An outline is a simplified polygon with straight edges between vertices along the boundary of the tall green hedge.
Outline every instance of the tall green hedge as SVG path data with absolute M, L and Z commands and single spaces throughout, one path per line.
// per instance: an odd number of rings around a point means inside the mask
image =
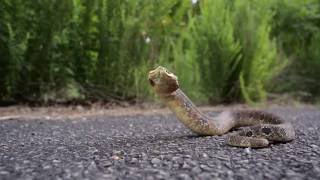
M 289 60 L 288 66 L 284 69 L 280 75 L 269 89 L 279 93 L 289 93 L 295 96 L 301 96 L 302 100 L 305 100 L 313 102 L 319 101 L 320 93 L 320 78 L 319 74 L 320 64 L 320 38 L 319 40 L 320 32 L 320 0 L 283 0 L 276 2 L 274 8 L 276 13 L 274 17 L 274 21 L 271 34 L 277 38 L 278 49 L 282 55 L 286 56 Z
M 32 0 L 28 1 L 18 0 L 1 0 L 0 8 L 0 101 L 14 100 L 19 102 L 30 101 L 46 102 L 51 101 L 82 100 L 144 100 L 152 97 L 146 76 L 149 70 L 158 65 L 166 66 L 178 75 L 183 88 L 195 101 L 215 103 L 240 101 L 253 102 L 265 101 L 267 97 L 267 90 L 280 93 L 293 91 L 297 89 L 319 96 L 319 74 L 316 69 L 319 65 L 319 17 L 320 9 L 319 0 L 214 0 L 185 1 L 181 0 L 155 0 L 151 1 L 141 0 L 130 1 L 120 0 Z M 276 78 L 277 86 L 273 83 Z

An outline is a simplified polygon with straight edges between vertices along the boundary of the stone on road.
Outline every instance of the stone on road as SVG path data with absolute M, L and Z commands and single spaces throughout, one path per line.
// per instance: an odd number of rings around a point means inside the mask
M 70 120 L 47 120 L 43 119 L 33 120 L 0 120 L 0 179 L 220 179 L 320 179 L 320 110 L 308 108 L 274 108 L 268 110 L 286 118 L 292 122 L 296 130 L 297 139 L 292 142 L 283 144 L 274 144 L 267 148 L 257 149 L 231 147 L 226 145 L 223 136 L 200 137 L 187 130 L 172 114 L 151 116 L 111 117 Z M 208 114 L 215 115 L 215 111 Z

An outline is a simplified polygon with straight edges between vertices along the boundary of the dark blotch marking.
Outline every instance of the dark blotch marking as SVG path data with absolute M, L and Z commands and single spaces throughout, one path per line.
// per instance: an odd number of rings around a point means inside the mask
M 252 131 L 248 131 L 247 133 L 246 131 L 246 136 L 249 137 L 253 136 L 253 135 Z
M 266 127 L 264 127 L 261 129 L 262 133 L 263 133 L 267 135 L 271 133 L 271 129 Z

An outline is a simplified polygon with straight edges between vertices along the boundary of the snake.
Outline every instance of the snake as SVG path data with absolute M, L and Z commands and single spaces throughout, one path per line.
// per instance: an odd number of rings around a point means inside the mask
M 213 136 L 217 135 L 220 136 L 226 134 L 226 144 L 231 146 L 249 148 L 260 148 L 267 147 L 271 144 L 278 143 L 283 143 L 291 141 L 295 139 L 295 131 L 291 123 L 282 118 L 281 117 L 269 112 L 261 110 L 239 109 L 229 110 L 225 110 L 212 117 L 205 113 L 201 112 L 180 88 L 177 76 L 164 67 L 159 66 L 148 73 L 148 80 L 154 92 L 159 98 L 176 116 L 178 120 L 194 133 L 201 136 Z

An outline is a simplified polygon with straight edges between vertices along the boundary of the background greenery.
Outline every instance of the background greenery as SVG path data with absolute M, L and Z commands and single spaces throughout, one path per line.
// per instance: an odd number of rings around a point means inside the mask
M 73 100 L 89 101 L 106 100 L 147 100 L 153 97 L 146 78 L 148 71 L 158 65 L 166 66 L 178 75 L 182 87 L 195 101 L 206 103 L 239 102 L 262 102 L 267 100 L 269 94 L 300 94 L 308 101 L 316 101 L 320 96 L 320 0 L 192 0 L 94 0 L 0 0 L 0 101 L 30 102 L 55 102 Z

